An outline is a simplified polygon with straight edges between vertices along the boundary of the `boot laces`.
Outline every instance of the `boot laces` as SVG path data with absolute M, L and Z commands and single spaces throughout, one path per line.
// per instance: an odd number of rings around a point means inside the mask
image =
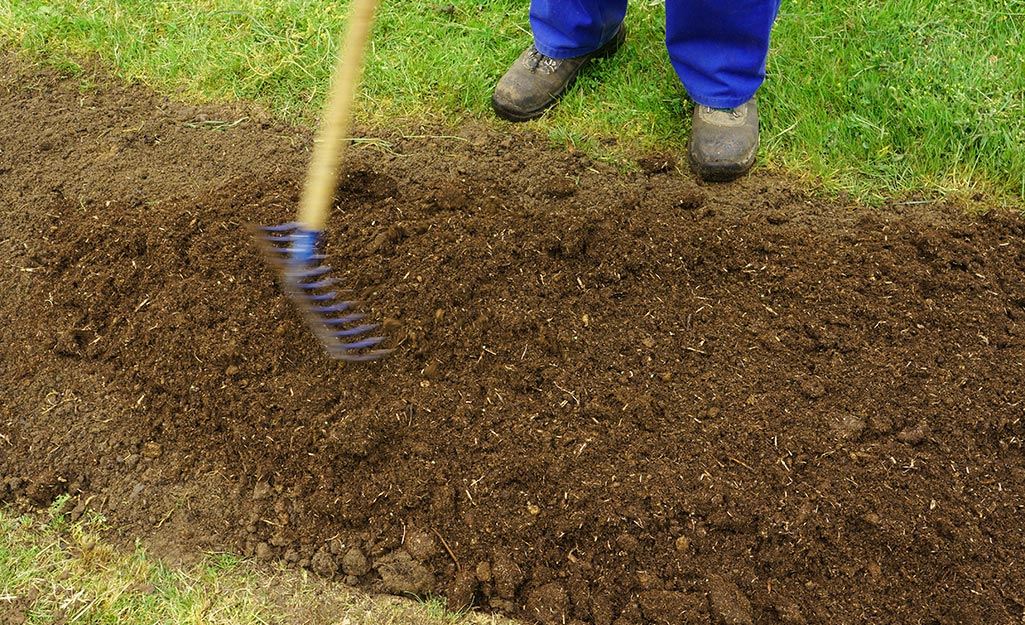
M 733 120 L 740 118 L 742 114 L 739 107 L 729 108 L 717 108 L 705 106 L 702 105 L 705 113 L 710 114 L 718 113 L 727 115 Z
M 544 74 L 550 74 L 556 71 L 560 64 L 559 60 L 547 56 L 537 50 L 538 49 L 531 44 L 529 55 L 525 62 L 526 68 L 532 72 L 538 72 Z

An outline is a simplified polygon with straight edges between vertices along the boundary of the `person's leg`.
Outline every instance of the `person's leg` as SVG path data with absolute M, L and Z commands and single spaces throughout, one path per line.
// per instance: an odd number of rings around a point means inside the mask
M 778 12 L 780 0 L 666 0 L 666 46 L 673 66 L 692 99 L 697 103 L 710 107 L 723 109 L 736 107 L 750 100 L 764 80 L 771 28 Z
M 763 82 L 772 26 L 778 12 L 780 0 L 666 0 L 666 44 L 672 64 L 688 93 L 695 102 L 695 115 L 689 151 L 691 166 L 706 180 L 730 180 L 746 172 L 753 165 L 758 143 L 758 118 L 754 95 Z
M 535 47 L 546 56 L 558 59 L 574 58 L 592 53 L 613 37 L 624 19 L 627 6 L 626 0 L 532 0 L 529 14 Z
M 613 54 L 623 42 L 625 34 L 621 24 L 626 10 L 626 0 L 531 0 L 530 19 L 535 42 L 525 50 L 498 83 L 492 98 L 492 106 L 498 115 L 510 121 L 524 121 L 538 117 L 554 104 L 573 83 L 581 68 L 592 59 Z

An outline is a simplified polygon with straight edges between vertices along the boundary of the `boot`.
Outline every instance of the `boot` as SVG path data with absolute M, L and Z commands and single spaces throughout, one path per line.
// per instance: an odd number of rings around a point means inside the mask
M 580 70 L 593 58 L 609 57 L 617 51 L 625 39 L 625 28 L 621 25 L 614 36 L 594 52 L 574 58 L 556 59 L 544 55 L 532 44 L 524 51 L 499 81 L 491 99 L 494 110 L 501 118 L 515 122 L 527 121 L 539 117 L 559 99 L 573 84 Z
M 693 170 L 705 181 L 725 182 L 733 180 L 748 172 L 754 163 L 759 142 L 759 126 L 756 99 L 752 99 L 733 109 L 716 109 L 701 105 L 695 105 L 693 122 L 688 151 L 689 162 Z

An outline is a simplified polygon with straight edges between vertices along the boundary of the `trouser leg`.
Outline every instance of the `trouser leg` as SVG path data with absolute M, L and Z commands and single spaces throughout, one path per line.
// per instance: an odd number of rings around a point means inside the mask
M 585 55 L 595 51 L 613 36 L 624 19 L 628 0 L 532 0 L 530 8 L 530 20 L 536 48 L 544 55 L 554 58 L 571 58 Z
M 771 28 L 779 9 L 780 0 L 666 0 L 666 44 L 671 63 L 692 99 L 699 104 L 715 108 L 733 108 L 750 100 L 764 80 Z

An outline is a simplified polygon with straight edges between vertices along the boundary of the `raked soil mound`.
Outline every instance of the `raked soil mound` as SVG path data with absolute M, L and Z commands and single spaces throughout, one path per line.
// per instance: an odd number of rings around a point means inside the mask
M 702 186 L 671 158 L 643 157 L 632 174 L 533 138 L 528 127 L 471 125 L 457 130 L 360 128 L 330 219 L 327 255 L 370 319 L 384 324 L 393 355 L 365 365 L 328 361 L 265 267 L 245 227 L 293 218 L 311 145 L 310 133 L 275 122 L 255 109 L 183 105 L 92 71 L 77 79 L 0 56 L 0 385 L 0 502 L 21 509 L 46 506 L 65 494 L 70 515 L 97 510 L 125 540 L 141 540 L 166 558 L 222 549 L 289 563 L 373 591 L 446 597 L 451 607 L 473 606 L 547 624 L 1022 623 L 1025 618 L 1025 244 L 1022 218 L 995 210 L 971 219 L 949 206 L 911 202 L 872 209 L 827 200 L 763 170 L 729 185 Z

